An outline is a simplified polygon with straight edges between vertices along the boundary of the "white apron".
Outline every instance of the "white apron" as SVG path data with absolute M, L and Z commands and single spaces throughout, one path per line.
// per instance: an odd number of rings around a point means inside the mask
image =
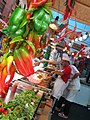
M 67 85 L 62 79 L 63 78 L 58 77 L 60 78 L 57 78 L 54 84 L 53 91 L 52 92 L 52 96 L 56 98 L 57 99 L 58 99 L 63 95 L 63 91 L 64 91 Z
M 64 91 L 63 93 L 63 97 L 67 100 L 71 102 L 74 102 L 75 97 L 79 91 L 80 89 L 80 78 L 77 78 L 75 79 L 69 83 L 67 87 Z

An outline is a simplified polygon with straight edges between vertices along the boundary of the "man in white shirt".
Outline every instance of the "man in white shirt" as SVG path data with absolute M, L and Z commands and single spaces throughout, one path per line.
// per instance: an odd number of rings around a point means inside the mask
M 76 67 L 73 65 L 71 65 L 72 70 L 71 73 L 70 79 L 68 85 L 64 91 L 63 94 L 62 98 L 61 96 L 60 98 L 57 105 L 57 110 L 59 111 L 61 107 L 65 100 L 65 104 L 63 113 L 61 113 L 57 114 L 61 117 L 66 118 L 68 118 L 70 107 L 71 109 L 71 103 L 74 102 L 74 99 L 80 89 L 80 81 L 79 76 L 80 74 Z

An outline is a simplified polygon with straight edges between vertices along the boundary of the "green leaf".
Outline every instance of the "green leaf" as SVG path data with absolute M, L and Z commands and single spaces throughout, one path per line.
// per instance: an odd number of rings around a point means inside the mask
M 43 8 L 46 13 L 48 13 L 52 18 L 53 16 L 51 10 L 46 6 L 43 7 Z
M 21 28 L 26 25 L 28 21 L 27 20 L 26 16 L 25 15 L 24 19 L 20 25 L 19 29 L 20 28 Z
M 52 4 L 52 2 L 48 2 L 44 4 L 47 6 L 51 6 Z
M 5 59 L 9 56 L 10 52 L 9 50 L 8 52 L 3 55 L 3 56 Z
M 11 44 L 15 42 L 19 42 L 25 40 L 20 36 L 16 36 L 18 37 L 13 38 L 11 42 L 9 43 Z
M 24 35 L 23 33 L 23 37 L 26 37 L 27 36 L 29 32 L 29 28 L 27 24 L 26 26 L 26 29 Z
M 2 50 L 0 50 L 0 53 L 2 53 Z
M 27 10 L 27 13 L 30 13 L 35 11 L 37 9 L 33 8 L 30 8 L 32 9 Z
M 7 35 L 9 34 L 8 31 L 8 27 L 6 27 L 2 29 L 2 32 Z
M 26 41 L 26 42 L 32 49 L 35 55 L 36 51 L 33 43 L 27 40 Z

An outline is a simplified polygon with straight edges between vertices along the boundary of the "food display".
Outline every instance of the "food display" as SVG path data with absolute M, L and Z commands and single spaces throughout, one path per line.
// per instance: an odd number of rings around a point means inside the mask
M 28 77 L 27 77 L 29 81 L 36 84 L 40 84 L 40 83 L 42 80 L 42 76 L 37 74 L 34 74 L 32 75 Z
M 52 14 L 49 8 L 50 3 L 48 4 L 47 5 L 48 0 L 43 0 L 34 2 L 33 0 L 29 1 L 29 5 L 28 9 L 22 8 L 20 7 L 22 6 L 17 6 L 13 12 L 12 12 L 7 25 L 2 28 L 2 32 L 5 36 L 2 41 L 2 47 L 1 51 L 0 51 L 2 55 L 0 58 L 0 97 L 3 99 L 0 99 L 0 119 L 3 120 L 32 120 L 37 109 L 40 101 L 43 94 L 42 93 L 44 92 L 39 93 L 40 90 L 36 91 L 31 83 L 38 86 L 36 87 L 40 89 L 43 88 L 47 88 L 49 83 L 49 79 L 47 79 L 47 74 L 43 72 L 41 73 L 42 72 L 35 73 L 32 59 L 38 54 L 38 51 L 42 51 L 43 48 L 47 46 L 46 43 L 48 43 L 44 34 L 48 27 L 51 21 L 52 15 Z M 22 82 L 22 80 L 13 84 L 13 79 L 15 75 L 15 73 L 17 73 L 23 76 L 25 82 Z M 47 57 L 47 55 L 45 55 L 46 60 L 47 59 L 49 58 L 49 52 Z M 51 49 L 49 46 L 49 51 L 51 51 Z M 17 80 L 18 81 L 18 77 Z
M 6 104 L 1 101 L 3 100 L 0 100 L 0 119 L 5 120 L 20 120 L 18 119 L 22 120 L 26 120 L 24 119 L 28 120 L 32 120 L 33 117 L 37 107 L 39 103 L 41 98 L 35 93 L 34 89 L 30 90 L 27 89 L 27 90 L 22 91 L 21 93 L 15 96 L 15 98 L 11 101 L 10 101 Z
M 42 81 L 42 80 L 46 78 L 47 74 L 46 73 L 42 73 L 38 72 L 40 73 L 33 73 L 35 74 L 28 76 L 30 77 L 27 77 L 29 81 L 36 84 L 40 84 Z

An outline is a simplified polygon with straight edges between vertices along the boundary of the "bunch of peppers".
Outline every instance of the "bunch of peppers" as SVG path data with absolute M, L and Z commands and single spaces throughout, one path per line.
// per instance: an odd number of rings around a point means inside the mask
M 26 28 L 25 24 L 26 26 L 27 20 L 26 13 L 25 9 L 21 8 L 22 7 L 17 7 L 10 17 L 8 25 L 8 27 L 4 28 L 3 27 L 3 32 L 8 35 L 12 38 L 18 36 L 22 36 L 25 32 Z
M 5 42 L 3 44 L 4 50 L 6 50 L 1 53 L 5 54 L 8 52 L 10 52 L 5 58 L 3 54 L 3 58 L 0 64 L 0 94 L 6 94 L 7 91 L 11 81 L 12 81 L 13 78 L 16 71 L 16 70 L 22 75 L 26 77 L 29 76 L 34 73 L 34 70 L 32 60 L 32 53 L 35 54 L 40 48 L 43 49 L 43 44 L 46 44 L 45 40 L 41 39 L 43 38 L 42 36 L 47 29 L 50 23 L 51 19 L 51 12 L 47 6 L 45 5 L 44 4 L 48 1 L 46 0 L 31 0 L 29 6 L 28 10 L 23 9 L 25 8 L 17 7 L 11 15 L 8 22 L 8 26 L 4 28 L 3 28 L 2 32 L 6 34 L 7 38 Z M 47 55 L 45 55 L 45 58 L 48 59 Z M 32 12 L 32 13 L 30 12 L 31 10 Z M 32 26 L 31 24 L 32 22 Z M 33 8 L 35 9 L 32 9 Z M 4 44 L 5 43 L 5 46 Z
M 39 35 L 33 31 L 31 31 L 28 35 L 28 40 L 34 44 L 36 50 L 40 48 L 41 47 L 40 44 L 42 36 L 40 35 Z
M 73 8 L 74 8 L 75 2 L 75 0 L 66 0 L 65 5 L 66 7 L 64 15 L 64 20 L 65 20 L 70 17 L 72 13 L 72 9 L 70 9 L 70 7 Z M 69 6 L 69 5 L 70 5 L 71 6 Z
M 14 56 L 10 55 L 5 58 L 3 58 L 2 62 L 0 64 L 0 92 L 1 96 L 2 96 L 7 93 L 7 91 L 9 87 L 10 83 L 12 80 L 14 76 L 16 70 L 14 65 L 13 62 L 13 57 Z

